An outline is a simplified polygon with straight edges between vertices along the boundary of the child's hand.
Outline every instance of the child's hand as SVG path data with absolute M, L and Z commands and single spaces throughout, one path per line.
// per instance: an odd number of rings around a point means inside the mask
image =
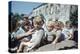
M 31 35 L 32 34 L 32 30 L 30 30 L 26 33 L 29 35 Z
M 55 45 L 56 43 L 57 42 L 53 42 L 51 43 Z
M 28 30 L 31 31 L 31 32 L 35 30 L 33 29 Z
M 34 33 L 34 31 L 33 33 L 34 29 L 31 29 L 26 33 L 30 35 Z

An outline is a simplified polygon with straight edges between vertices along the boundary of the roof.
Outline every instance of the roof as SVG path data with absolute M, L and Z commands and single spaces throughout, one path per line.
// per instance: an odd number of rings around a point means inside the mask
M 46 3 L 42 3 L 42 4 L 32 9 L 34 10 L 42 6 L 48 4 Z

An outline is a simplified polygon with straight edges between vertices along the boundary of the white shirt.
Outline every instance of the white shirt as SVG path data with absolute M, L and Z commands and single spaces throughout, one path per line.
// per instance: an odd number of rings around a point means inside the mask
M 32 43 L 27 46 L 29 47 L 34 47 L 39 44 L 41 40 L 44 35 L 44 30 L 40 29 L 41 30 L 36 30 L 32 35 L 32 39 L 29 41 Z
M 73 29 L 71 28 L 72 29 L 64 28 L 63 27 L 62 33 L 63 33 L 65 38 L 68 38 L 68 34 L 71 33 L 69 34 L 73 34 Z
M 54 32 L 52 31 L 49 32 L 48 30 L 46 33 L 47 41 L 53 41 L 54 36 Z
M 16 37 L 16 36 L 25 32 L 20 26 L 19 29 L 17 32 L 12 32 L 11 37 L 11 38 Z

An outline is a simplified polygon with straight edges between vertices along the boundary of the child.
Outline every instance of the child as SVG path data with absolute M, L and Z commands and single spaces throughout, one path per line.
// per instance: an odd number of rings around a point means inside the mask
M 31 29 L 30 23 L 28 19 L 27 21 L 21 24 L 24 24 L 19 27 L 18 28 L 16 31 L 11 34 L 12 40 L 13 40 L 16 42 L 13 44 L 18 45 L 14 48 L 11 48 L 12 52 L 13 51 L 17 49 L 20 42 L 23 41 L 29 41 L 31 38 L 31 36 L 27 36 L 27 38 L 25 34 L 26 34 L 26 31 L 27 33 L 29 29 Z M 29 35 L 28 33 L 27 35 Z M 24 38 L 25 36 L 26 38 Z M 13 39 L 13 38 L 14 38 L 15 39 Z
M 16 33 L 17 35 L 16 35 L 16 39 L 18 40 L 18 39 L 21 39 L 22 40 L 22 39 L 25 39 L 25 38 L 23 38 L 25 36 L 25 33 L 29 31 L 29 29 L 31 29 L 31 25 L 29 20 L 27 16 L 24 16 L 23 22 L 21 23 L 21 25 Z M 27 41 L 29 41 L 31 37 L 28 37 L 26 38 Z M 22 39 L 21 38 L 22 38 Z M 28 39 L 27 39 L 28 38 Z
M 54 30 L 53 21 L 48 21 L 47 26 L 46 37 L 47 43 L 51 43 L 52 42 L 54 38 L 54 35 L 53 28 Z
M 20 28 L 23 32 L 18 31 L 20 32 L 16 37 L 17 40 L 25 41 L 29 41 L 31 38 L 31 36 L 27 36 L 28 34 L 27 33 L 31 28 L 30 24 L 26 24 L 21 27 L 23 28 Z M 26 38 L 25 39 L 25 37 L 26 37 Z
M 16 52 L 20 52 L 22 48 L 24 45 L 27 46 L 27 51 L 31 50 L 32 49 L 38 45 L 38 43 L 39 45 L 42 38 L 44 35 L 44 30 L 42 28 L 43 22 L 43 18 L 42 20 L 41 16 L 36 16 L 33 20 L 34 29 L 32 31 L 28 31 L 31 33 L 32 33 L 32 39 L 28 42 L 23 42 L 21 43 L 18 51 Z M 34 30 L 34 33 L 33 31 Z
M 66 40 L 73 39 L 73 29 L 71 23 L 71 21 L 66 21 L 65 26 L 63 29 L 62 33 L 64 34 Z
M 60 41 L 63 40 L 62 31 L 62 29 L 63 25 L 61 21 L 56 21 L 58 22 L 54 22 L 54 27 L 53 32 L 54 30 L 54 35 L 56 36 L 53 42 L 51 43 L 54 44 L 55 44 Z
M 63 41 L 56 45 L 58 46 L 57 49 L 59 49 L 67 47 L 76 47 L 76 45 L 77 45 L 75 41 L 71 40 L 73 39 L 73 29 L 71 23 L 71 21 L 66 21 L 65 26 L 62 30 L 62 34 L 64 34 L 62 36 L 64 37 Z

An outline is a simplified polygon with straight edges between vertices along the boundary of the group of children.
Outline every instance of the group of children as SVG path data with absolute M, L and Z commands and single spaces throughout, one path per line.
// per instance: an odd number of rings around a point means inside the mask
M 16 34 L 15 37 L 19 42 L 20 40 L 20 44 L 15 48 L 17 48 L 17 52 L 18 54 L 21 50 L 22 52 L 22 50 L 25 46 L 26 48 L 27 46 L 26 51 L 30 51 L 31 50 L 37 46 L 40 45 L 41 41 L 44 40 L 46 40 L 44 42 L 49 44 L 50 43 L 54 44 L 53 45 L 61 41 L 65 40 L 69 40 L 73 39 L 73 29 L 70 21 L 68 21 L 64 24 L 60 21 L 48 21 L 48 24 L 47 22 L 46 27 L 47 31 L 46 32 L 42 26 L 44 25 L 44 21 L 42 17 L 40 16 L 35 16 L 32 22 L 33 22 L 33 27 L 31 24 L 28 18 L 24 18 L 23 23 L 21 27 L 19 27 L 18 31 L 15 33 L 14 34 Z M 13 33 L 11 34 L 13 35 Z
M 70 21 L 66 21 L 65 25 L 60 21 L 48 21 L 47 26 L 47 31 L 45 37 L 46 35 L 46 39 L 48 43 L 51 43 L 55 45 L 56 43 L 66 40 L 72 40 L 73 38 L 73 29 Z

